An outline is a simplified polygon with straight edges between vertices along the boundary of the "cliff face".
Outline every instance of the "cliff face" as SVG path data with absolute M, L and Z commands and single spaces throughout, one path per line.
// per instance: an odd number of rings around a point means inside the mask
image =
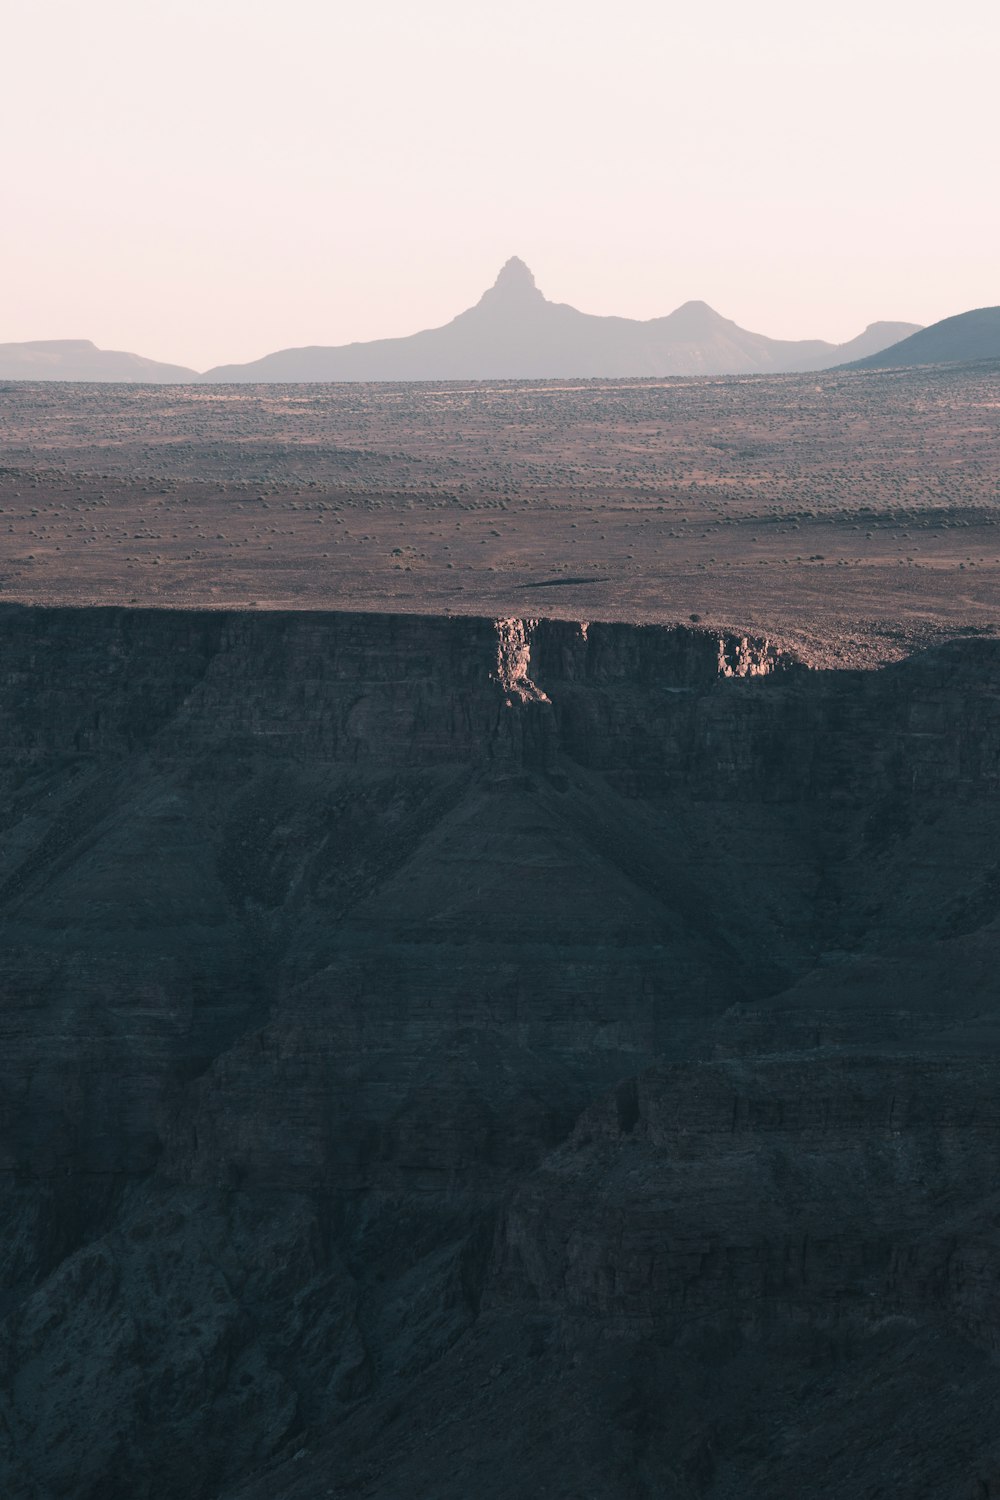
M 0 611 L 0 1160 L 7 1199 L 0 1239 L 6 1297 L 0 1443 L 5 1493 L 28 1496 L 559 1495 L 873 1494 L 895 1461 L 886 1429 L 899 1420 L 907 1435 L 909 1494 L 998 1493 L 988 1408 L 997 1399 L 993 1199 L 1000 1141 L 994 1096 L 1000 785 L 1000 647 L 971 640 L 875 673 L 809 673 L 762 641 L 687 630 L 545 621 L 8 608 Z

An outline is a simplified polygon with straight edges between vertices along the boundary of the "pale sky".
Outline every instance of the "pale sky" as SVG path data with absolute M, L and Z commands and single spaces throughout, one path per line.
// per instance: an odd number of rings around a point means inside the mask
M 828 0 L 684 0 L 502 0 L 73 0 L 3 0 L 0 108 L 0 341 L 71 336 L 201 368 L 306 343 L 335 344 L 434 327 L 475 301 L 512 253 L 528 261 L 545 295 L 591 312 L 651 318 L 698 297 L 746 327 L 772 336 L 847 339 L 879 317 L 925 323 L 974 306 L 1000 303 L 997 76 L 1000 8 L 993 0 Z

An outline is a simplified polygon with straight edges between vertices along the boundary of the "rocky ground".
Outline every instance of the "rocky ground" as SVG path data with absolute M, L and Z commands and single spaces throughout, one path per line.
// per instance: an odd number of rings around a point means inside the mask
M 1000 1494 L 997 1201 L 1000 1137 L 996 947 L 1000 805 L 1000 643 L 952 641 L 878 671 L 811 671 L 761 639 L 687 628 L 329 613 L 4 607 L 0 614 L 0 832 L 3 1314 L 0 1455 L 3 1493 L 28 1500 L 516 1497 L 981 1496 Z
M 696 615 L 717 628 L 777 636 L 815 665 L 875 665 L 957 632 L 992 630 L 1000 621 L 999 366 L 721 380 L 397 386 L 188 387 L 0 385 L 0 600 L 460 613 L 675 623 Z
M 14 1500 L 744 1500 L 1000 1498 L 1000 1306 L 997 928 L 1000 921 L 1000 678 L 996 372 L 983 368 L 761 380 L 471 387 L 207 388 L 0 386 L 0 1493 Z

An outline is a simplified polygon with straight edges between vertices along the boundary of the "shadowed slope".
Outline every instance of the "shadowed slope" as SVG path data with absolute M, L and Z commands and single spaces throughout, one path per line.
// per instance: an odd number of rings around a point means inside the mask
M 0 917 L 0 1165 L 5 1381 L 0 1392 L 0 1489 L 26 1500 L 326 1500 L 326 1496 L 597 1497 L 876 1496 L 892 1476 L 915 1500 L 990 1491 L 1000 1468 L 991 1415 L 1000 1396 L 995 1188 L 1000 1147 L 994 1071 L 1000 1040 L 991 954 L 1000 907 L 1000 654 L 995 642 L 965 641 L 879 672 L 809 673 L 762 640 L 690 630 L 506 619 L 5 608 L 0 611 Z
M 970 311 L 944 319 L 878 351 L 874 351 L 866 358 L 854 361 L 848 368 L 861 369 L 876 369 L 944 363 L 962 363 L 986 360 L 1000 360 L 1000 307 L 988 307 Z

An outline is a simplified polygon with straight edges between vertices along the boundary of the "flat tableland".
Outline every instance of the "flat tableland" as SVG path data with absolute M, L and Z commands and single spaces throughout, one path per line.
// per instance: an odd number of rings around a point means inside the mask
M 771 635 L 817 665 L 875 665 L 947 635 L 993 632 L 1000 616 L 1000 365 L 728 379 L 391 385 L 158 387 L 45 383 L 0 385 L 0 599 L 36 603 L 332 609 L 540 616 L 715 625 Z

